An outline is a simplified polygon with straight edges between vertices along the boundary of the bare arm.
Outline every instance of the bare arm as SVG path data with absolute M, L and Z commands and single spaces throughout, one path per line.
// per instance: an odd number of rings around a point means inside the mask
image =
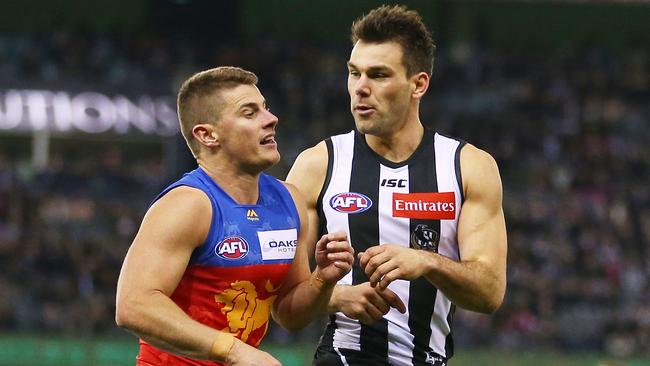
M 457 305 L 472 310 L 483 312 L 493 312 L 499 308 L 504 298 L 506 285 L 507 236 L 502 202 L 502 186 L 497 164 L 489 154 L 468 144 L 461 152 L 461 166 L 465 188 L 465 201 L 462 207 L 458 227 L 458 238 L 461 262 L 456 262 L 444 257 L 438 256 L 439 264 L 434 264 L 427 278 L 446 294 Z
M 309 226 L 309 232 L 306 237 L 306 243 L 315 243 L 318 234 L 319 222 L 317 210 L 318 199 L 325 182 L 328 163 L 328 155 L 326 146 L 323 141 L 315 146 L 304 151 L 298 156 L 287 177 L 287 182 L 296 186 L 304 198 Z M 390 290 L 377 291 L 367 283 L 356 285 L 339 285 L 335 286 L 326 310 L 329 313 L 342 312 L 347 316 L 369 324 L 377 320 L 389 311 L 391 306 L 397 308 L 402 314 L 406 311 L 405 306 L 396 294 Z M 310 255 L 315 252 L 312 246 L 308 251 Z
M 304 327 L 316 317 L 325 313 L 333 289 L 337 281 L 350 271 L 354 258 L 352 249 L 347 240 L 347 235 L 343 232 L 324 235 L 316 242 L 315 253 L 316 269 L 310 275 L 309 268 L 309 249 L 315 246 L 304 241 L 309 235 L 309 225 L 305 204 L 297 189 L 291 185 L 287 184 L 298 210 L 301 220 L 301 226 L 296 253 L 291 269 L 281 288 L 273 308 L 273 315 L 275 320 L 284 327 L 288 329 L 298 329 Z
M 211 203 L 205 194 L 196 189 L 182 186 L 172 190 L 154 203 L 145 216 L 139 231 L 126 256 L 117 285 L 116 312 L 116 321 L 119 326 L 127 328 L 155 347 L 171 352 L 198 359 L 209 359 L 234 364 L 250 364 L 240 362 L 242 358 L 240 352 L 253 352 L 253 357 L 260 357 L 270 364 L 280 364 L 269 355 L 236 340 L 231 348 L 228 343 L 232 344 L 232 338 L 224 333 L 211 328 L 192 319 L 169 298 L 181 279 L 193 250 L 205 240 L 209 229 L 212 215 Z M 221 356 L 215 355 L 215 350 L 221 347 L 224 342 L 228 347 Z
M 489 154 L 471 145 L 466 145 L 461 152 L 461 164 L 465 193 L 465 200 L 461 210 L 458 227 L 458 237 L 460 256 L 459 262 L 438 254 L 390 245 L 377 246 L 359 254 L 361 263 L 372 284 L 384 289 L 392 281 L 399 278 L 411 280 L 423 276 L 438 288 L 457 305 L 468 310 L 489 313 L 498 309 L 503 300 L 506 284 L 506 266 L 507 244 L 505 222 L 502 206 L 502 186 L 496 162 Z
M 306 233 L 305 240 L 309 245 L 316 243 L 319 229 L 319 220 L 317 210 L 317 201 L 324 184 L 327 172 L 328 159 L 327 148 L 324 141 L 304 151 L 298 156 L 286 178 L 286 182 L 291 184 L 296 187 L 304 199 L 309 229 Z M 313 253 L 314 247 L 308 249 L 308 253 Z

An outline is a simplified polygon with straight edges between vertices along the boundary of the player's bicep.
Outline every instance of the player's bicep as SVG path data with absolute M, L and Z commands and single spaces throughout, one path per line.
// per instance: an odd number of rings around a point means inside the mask
M 287 177 L 286 182 L 294 186 L 298 189 L 299 193 L 305 204 L 306 213 L 301 220 L 308 223 L 303 227 L 304 241 L 307 245 L 308 258 L 313 258 L 314 246 L 319 236 L 319 218 L 317 210 L 318 202 L 317 202 L 326 179 L 328 160 L 327 148 L 325 142 L 320 142 L 319 144 L 302 152 L 297 158 L 292 167 Z
M 461 153 L 461 166 L 463 170 L 463 180 L 466 184 L 465 199 L 461 211 L 458 228 L 459 247 L 461 260 L 480 261 L 488 265 L 496 271 L 505 271 L 506 243 L 506 233 L 504 216 L 502 206 L 502 187 L 497 165 L 493 158 L 488 154 L 468 144 Z
M 300 229 L 298 233 L 298 242 L 291 268 L 283 284 L 281 294 L 288 292 L 292 288 L 301 282 L 307 280 L 310 274 L 309 267 L 309 251 L 313 249 L 313 244 L 309 242 L 310 228 L 310 223 L 308 217 L 307 209 L 303 197 L 295 187 L 290 184 L 285 184 L 290 192 L 298 213 L 300 221 Z
M 124 295 L 142 295 L 146 293 L 158 291 L 169 296 L 175 289 L 186 268 L 193 250 L 205 240 L 211 221 L 211 205 L 209 200 L 203 192 L 189 187 L 179 187 L 172 190 L 151 206 L 144 218 L 140 228 L 127 254 L 121 271 L 118 292 Z

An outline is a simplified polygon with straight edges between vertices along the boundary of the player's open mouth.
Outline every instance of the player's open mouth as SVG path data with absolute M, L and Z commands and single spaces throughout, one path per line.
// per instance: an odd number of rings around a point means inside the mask
M 275 145 L 276 143 L 274 136 L 268 136 L 262 140 L 260 144 L 263 145 Z

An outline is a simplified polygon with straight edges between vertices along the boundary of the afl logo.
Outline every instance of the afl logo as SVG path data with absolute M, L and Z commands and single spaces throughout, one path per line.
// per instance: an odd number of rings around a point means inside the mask
M 249 250 L 249 246 L 245 239 L 241 237 L 237 236 L 230 236 L 221 241 L 215 248 L 215 253 L 221 258 L 231 260 L 243 258 L 247 255 Z
M 354 214 L 362 212 L 368 210 L 372 206 L 372 202 L 369 197 L 359 193 L 351 192 L 347 192 L 343 193 L 340 193 L 334 196 L 330 200 L 330 206 L 335 210 L 342 213 L 350 214 Z

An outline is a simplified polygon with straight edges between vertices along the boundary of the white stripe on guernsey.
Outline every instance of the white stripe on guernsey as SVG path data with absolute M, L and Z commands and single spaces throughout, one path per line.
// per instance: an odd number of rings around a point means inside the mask
M 441 228 L 439 248 L 439 253 L 455 260 L 459 259 L 457 240 L 457 221 L 460 213 L 461 197 L 456 177 L 455 168 L 455 151 L 459 144 L 458 141 L 437 134 L 435 135 L 436 155 L 436 171 L 437 183 L 439 192 L 454 192 L 455 196 L 456 212 L 456 220 L 441 220 Z
M 337 212 L 331 206 L 327 198 L 343 192 L 349 192 L 352 166 L 352 159 L 354 148 L 354 133 L 349 133 L 344 135 L 339 135 L 331 137 L 333 149 L 333 160 L 332 164 L 333 168 L 329 186 L 323 197 L 322 205 L 324 213 L 327 218 L 327 232 L 331 233 L 339 231 L 345 231 L 349 238 L 350 232 L 348 218 L 348 214 Z M 352 270 L 337 283 L 342 284 L 352 284 Z
M 439 291 L 435 302 L 434 315 L 431 322 L 432 332 L 432 336 L 430 339 L 430 346 L 434 352 L 447 357 L 445 349 L 446 338 L 450 331 L 449 325 L 447 321 L 446 316 L 449 312 L 451 304 L 450 300 Z
M 349 192 L 352 164 L 351 160 L 353 156 L 354 146 L 354 131 L 341 135 L 331 137 L 333 149 L 333 160 L 332 164 L 333 168 L 329 186 L 323 197 L 322 205 L 324 213 L 327 218 L 327 232 L 345 231 L 349 238 L 350 234 L 349 222 L 347 214 L 337 212 L 331 207 L 327 198 L 343 192 Z M 360 338 L 360 325 L 358 321 L 349 318 L 342 313 L 337 313 L 336 316 L 337 327 L 334 333 L 333 340 L 334 347 L 338 347 L 359 350 Z M 352 270 L 337 283 L 344 285 L 348 285 L 352 284 Z
M 334 332 L 333 341 L 333 346 L 347 349 L 360 350 L 360 325 L 358 321 L 349 318 L 342 313 L 339 312 L 335 314 L 337 327 Z
M 410 236 L 410 220 L 406 218 L 392 218 L 393 192 L 404 193 L 409 193 L 408 182 L 409 176 L 408 165 L 395 169 L 381 165 L 380 170 L 378 207 L 379 217 L 379 240 L 381 244 L 394 244 L 409 248 Z M 386 315 L 388 332 L 388 352 L 391 365 L 412 365 L 412 348 L 407 346 L 413 344 L 413 336 L 408 329 L 402 328 L 399 324 L 408 325 L 409 312 L 402 314 L 392 307 Z M 408 311 L 410 281 L 396 280 L 389 285 L 389 289 L 396 293 L 406 306 Z M 382 182 L 390 180 L 396 187 L 381 186 Z
M 344 366 L 349 366 L 346 359 L 345 358 L 340 352 L 338 347 L 335 347 L 334 349 L 335 351 L 339 356 Z
M 460 210 L 460 191 L 457 183 L 455 171 L 455 151 L 460 142 L 437 134 L 435 135 L 436 157 L 436 171 L 437 183 L 439 192 L 455 192 L 456 201 L 456 220 L 441 220 L 440 231 L 439 254 L 443 255 L 455 260 L 459 258 L 456 231 L 457 220 Z M 436 298 L 434 313 L 431 322 L 431 326 L 432 334 L 430 340 L 430 347 L 437 353 L 441 355 L 446 356 L 445 348 L 446 338 L 450 331 L 450 327 L 447 321 L 447 314 L 449 313 L 451 302 L 440 290 Z

